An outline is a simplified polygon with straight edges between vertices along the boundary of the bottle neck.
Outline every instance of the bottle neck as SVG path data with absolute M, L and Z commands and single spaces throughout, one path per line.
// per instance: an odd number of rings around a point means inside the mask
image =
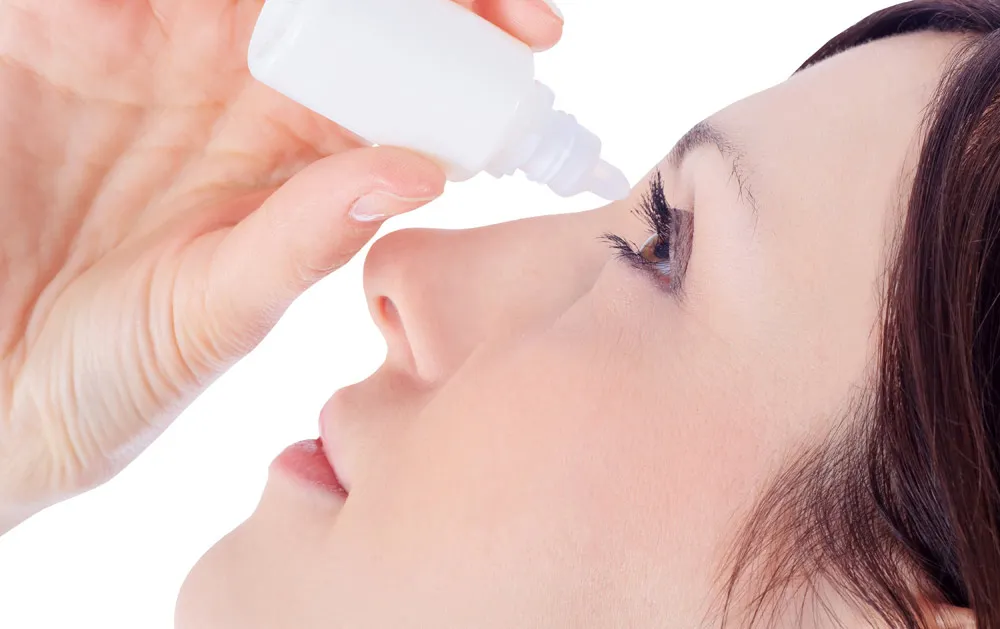
M 554 109 L 555 96 L 551 89 L 537 81 L 531 94 L 522 102 L 509 132 L 506 145 L 485 170 L 497 178 L 521 170 L 530 181 L 548 186 L 560 196 L 571 196 L 587 190 L 588 178 L 600 161 L 601 143 L 598 137 L 579 124 L 572 115 Z
M 553 113 L 555 95 L 553 91 L 542 83 L 536 81 L 527 97 L 519 105 L 515 116 L 506 134 L 507 142 L 503 148 L 492 160 L 485 171 L 498 178 L 514 174 L 522 164 L 526 163 L 536 151 L 542 140 L 541 133 L 545 126 L 545 119 Z

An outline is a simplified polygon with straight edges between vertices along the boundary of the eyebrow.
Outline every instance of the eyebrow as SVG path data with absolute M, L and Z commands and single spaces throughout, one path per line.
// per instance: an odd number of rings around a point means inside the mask
M 675 145 L 668 156 L 667 161 L 675 169 L 679 169 L 688 155 L 696 149 L 705 146 L 715 146 L 723 157 L 732 163 L 732 175 L 736 180 L 739 187 L 741 200 L 746 199 L 756 219 L 759 213 L 757 201 L 750 184 L 745 164 L 746 152 L 727 135 L 707 121 L 702 121 L 690 129 Z

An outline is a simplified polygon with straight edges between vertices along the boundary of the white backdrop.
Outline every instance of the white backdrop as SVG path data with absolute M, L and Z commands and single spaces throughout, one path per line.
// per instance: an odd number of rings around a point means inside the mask
M 203 552 L 251 513 L 262 491 L 269 462 L 289 443 L 317 436 L 318 411 L 336 389 L 367 377 L 382 361 L 386 347 L 367 313 L 361 286 L 361 270 L 366 248 L 354 261 L 302 297 L 260 347 L 201 396 L 137 462 L 107 485 L 42 513 L 0 539 L 0 629 L 48 629 L 78 627 L 109 629 L 171 629 L 175 599 L 184 577 Z M 633 183 L 643 176 L 693 123 L 730 103 L 782 80 L 829 38 L 875 10 L 893 3 L 883 0 L 558 0 L 568 22 L 563 43 L 538 57 L 538 78 L 556 90 L 558 103 L 603 138 L 607 159 L 623 168 Z M 573 212 L 598 206 L 599 200 L 586 194 L 566 201 L 520 178 L 496 179 L 482 175 L 470 182 L 451 186 L 443 199 L 382 229 L 389 231 L 413 226 L 466 228 L 540 214 Z

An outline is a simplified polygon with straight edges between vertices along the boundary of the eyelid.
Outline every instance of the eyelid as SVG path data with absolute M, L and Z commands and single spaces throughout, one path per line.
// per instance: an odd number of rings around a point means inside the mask
M 680 209 L 670 202 L 663 180 L 661 171 L 657 170 L 652 177 L 641 207 L 642 217 L 654 232 L 666 231 L 671 253 L 670 262 L 671 271 L 670 284 L 671 292 L 680 293 L 683 288 L 691 253 L 693 238 L 694 216 L 691 211 Z M 663 216 L 669 217 L 668 225 L 664 225 Z
M 661 172 L 658 170 L 650 182 L 649 195 L 654 196 L 659 196 L 659 202 L 665 211 L 669 212 L 671 217 L 670 226 L 671 230 L 670 237 L 672 276 L 671 286 L 674 291 L 681 292 L 685 280 L 693 246 L 694 220 L 694 213 L 690 210 L 680 208 L 670 202 L 666 190 L 663 185 Z
M 695 215 L 692 211 L 676 209 L 675 214 L 675 236 L 672 242 L 676 271 L 683 281 L 686 276 L 693 248 L 693 240 L 695 224 Z

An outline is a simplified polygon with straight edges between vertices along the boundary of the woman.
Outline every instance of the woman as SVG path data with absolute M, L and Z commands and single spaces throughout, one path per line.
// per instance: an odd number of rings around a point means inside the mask
M 992 373 L 1000 353 L 1000 184 L 1000 3 L 984 0 L 907 3 L 872 16 L 825 46 L 789 81 L 728 107 L 694 128 L 623 202 L 583 214 L 542 218 L 465 232 L 396 232 L 375 245 L 366 264 L 366 294 L 390 348 L 385 366 L 368 381 L 336 394 L 323 413 L 324 446 L 337 472 L 324 489 L 278 461 L 254 516 L 208 553 L 189 576 L 178 605 L 177 627 L 907 627 L 1000 628 L 1000 391 Z M 335 157 L 302 174 L 244 219 L 263 194 L 231 199 L 208 226 L 141 212 L 122 227 L 147 236 L 89 266 L 85 253 L 55 257 L 40 275 L 48 282 L 64 268 L 90 268 L 64 290 L 39 291 L 40 320 L 8 309 L 6 425 L 24 444 L 4 478 L 8 522 L 106 475 L 130 436 L 153 434 L 114 422 L 138 416 L 154 426 L 262 333 L 293 291 L 289 276 L 307 284 L 340 258 L 281 233 L 280 246 L 305 251 L 295 270 L 253 268 L 262 281 L 205 302 L 233 274 L 233 247 L 246 247 L 277 210 L 318 182 L 310 174 L 339 167 L 337 200 L 357 197 L 356 168 Z M 57 349 L 110 317 L 89 295 L 143 286 L 137 310 L 151 325 L 117 351 L 68 355 L 106 379 L 141 366 L 141 387 L 100 389 L 92 372 L 41 370 L 61 356 Z M 406 176 L 385 165 L 393 194 L 411 198 L 435 194 L 434 170 L 402 152 L 360 150 L 350 162 L 405 160 Z M 551 44 L 559 27 L 539 15 L 528 41 Z M 161 237 L 210 230 L 192 245 Z M 220 177 L 240 170 L 231 165 L 186 177 Z M 161 278 L 159 261 L 178 257 L 178 271 Z M 334 137 L 302 122 L 310 137 Z M 168 188 L 148 199 L 178 199 Z

